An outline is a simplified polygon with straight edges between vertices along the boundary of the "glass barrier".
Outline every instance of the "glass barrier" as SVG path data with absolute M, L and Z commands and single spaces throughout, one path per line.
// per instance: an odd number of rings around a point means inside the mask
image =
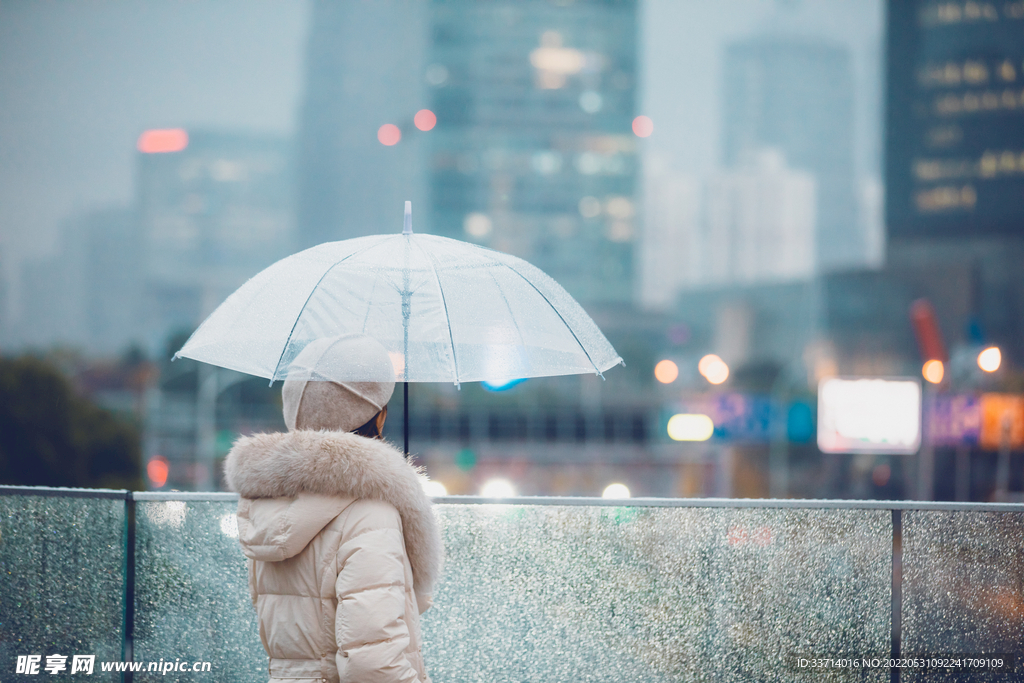
M 168 680 L 162 672 L 148 670 L 152 662 L 161 670 L 164 662 L 210 662 L 210 672 L 174 672 L 175 680 L 249 683 L 268 679 L 268 660 L 259 639 L 256 615 L 250 599 L 245 558 L 237 541 L 236 501 L 138 500 L 136 506 L 134 661 L 143 662 L 145 671 L 135 674 L 135 682 Z
M 551 680 L 624 681 L 736 681 L 889 680 L 893 637 L 901 638 L 901 654 L 1013 655 L 1018 669 L 1024 635 L 1024 506 L 822 501 L 632 501 L 624 507 L 590 499 L 522 499 L 514 505 L 448 498 L 435 505 L 446 547 L 447 569 L 431 610 L 423 616 L 424 655 L 435 682 Z M 72 655 L 95 655 L 95 680 L 118 680 L 121 674 L 99 666 L 130 657 L 139 666 L 135 681 L 166 680 L 166 663 L 210 662 L 210 671 L 174 671 L 175 680 L 260 681 L 269 675 L 249 597 L 245 561 L 237 541 L 236 500 L 231 494 L 134 494 L 130 503 L 118 491 L 94 496 L 17 493 L 0 487 L 0 679 L 17 681 L 17 657 L 40 655 L 39 674 L 46 674 L 47 656 L 66 656 L 64 673 L 71 675 Z M 883 664 L 829 676 L 800 665 L 800 658 L 877 656 Z M 1003 680 L 1004 673 L 902 669 L 901 681 Z M 893 510 L 901 510 L 902 590 L 893 597 Z M 134 508 L 134 554 L 126 558 L 126 510 Z M 130 642 L 125 642 L 124 594 L 133 591 Z M 902 617 L 893 631 L 892 609 Z
M 738 681 L 788 681 L 821 678 L 794 670 L 787 655 L 888 654 L 890 643 L 892 513 L 884 510 L 736 509 L 482 505 L 437 505 L 443 527 L 447 557 L 446 577 L 424 619 L 425 659 L 435 681 L 666 681 L 693 680 Z M 888 680 L 888 669 L 879 669 L 858 680 Z
M 1024 513 L 967 511 L 931 511 L 907 510 L 903 517 L 903 654 L 961 655 L 953 658 L 953 667 L 939 671 L 904 673 L 903 681 L 932 681 L 1017 680 L 1004 674 L 980 671 L 981 661 L 991 659 L 991 655 L 1016 653 L 1015 672 L 1020 677 L 1024 640 Z
M 40 675 L 69 675 L 75 664 L 75 656 L 94 656 L 90 680 L 118 681 L 121 674 L 101 671 L 101 663 L 122 661 L 125 582 L 125 492 L 99 492 L 87 497 L 70 493 L 63 495 L 7 495 L 0 490 L 0 680 L 34 680 Z M 36 676 L 17 676 L 18 657 L 40 657 L 32 662 L 23 658 L 22 666 L 36 667 Z

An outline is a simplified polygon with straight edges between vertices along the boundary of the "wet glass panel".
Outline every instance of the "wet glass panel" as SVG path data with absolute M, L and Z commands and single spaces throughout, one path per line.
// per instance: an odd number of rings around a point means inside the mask
M 796 671 L 789 655 L 889 654 L 891 589 L 891 516 L 889 511 L 525 506 L 521 505 L 437 505 L 446 543 L 447 569 L 433 608 L 423 615 L 426 663 L 435 681 L 751 681 L 823 680 L 819 674 Z M 841 679 L 888 681 L 888 669 L 880 668 Z
M 245 560 L 237 539 L 236 502 L 139 501 L 137 505 L 135 596 L 134 659 L 145 664 L 146 671 L 135 674 L 135 681 L 167 681 L 163 674 L 148 670 L 151 661 L 162 667 L 162 662 L 209 662 L 211 666 L 208 672 L 173 672 L 175 680 L 234 681 L 249 683 L 267 679 L 268 659 L 259 640 L 255 610 L 250 601 Z
M 1021 676 L 1024 639 L 1024 513 L 956 511 L 906 511 L 903 523 L 903 604 L 902 650 L 905 654 L 936 654 L 985 655 L 1016 653 L 1016 676 Z M 927 672 L 904 672 L 904 681 L 957 681 L 1018 680 L 1011 676 L 969 668 L 965 658 L 952 658 L 961 660 L 958 667 Z
M 0 676 L 4 681 L 22 679 L 14 676 L 18 655 L 40 655 L 38 675 L 47 676 L 47 656 L 62 655 L 65 669 L 54 669 L 54 675 L 70 675 L 75 655 L 94 655 L 92 680 L 120 680 L 120 674 L 101 672 L 101 663 L 122 661 L 124 596 L 125 500 L 114 498 L 100 498 L 0 495 Z

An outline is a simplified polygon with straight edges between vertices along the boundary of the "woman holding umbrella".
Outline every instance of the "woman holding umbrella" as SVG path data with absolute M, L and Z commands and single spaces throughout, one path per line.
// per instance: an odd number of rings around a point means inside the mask
M 288 376 L 282 391 L 287 433 L 263 434 L 238 439 L 225 461 L 228 486 L 240 494 L 238 513 L 239 538 L 248 561 L 251 596 L 258 615 L 261 640 L 269 656 L 270 681 L 429 682 L 422 655 L 419 614 L 426 610 L 441 570 L 442 544 L 429 499 L 422 490 L 419 472 L 398 451 L 379 438 L 394 387 L 394 369 L 385 348 L 366 335 L 345 335 L 310 342 L 293 363 L 303 371 Z M 359 366 L 360 374 L 380 381 L 328 381 L 339 365 Z

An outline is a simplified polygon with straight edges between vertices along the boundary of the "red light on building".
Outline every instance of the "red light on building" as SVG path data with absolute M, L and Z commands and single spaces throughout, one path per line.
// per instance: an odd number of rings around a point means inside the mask
M 138 139 L 137 148 L 141 153 L 163 153 L 178 152 L 184 150 L 188 145 L 189 138 L 187 132 L 183 129 L 154 129 L 143 132 Z
M 377 136 L 380 143 L 386 146 L 392 146 L 398 143 L 401 138 L 401 132 L 399 128 L 393 124 L 383 124 L 378 131 Z
M 653 132 L 654 126 L 652 119 L 646 116 L 642 115 L 635 118 L 632 123 L 632 131 L 639 137 L 645 138 L 650 136 Z
M 911 304 L 910 315 L 911 321 L 918 342 L 921 354 L 924 360 L 936 360 L 948 362 L 948 356 L 935 311 L 928 299 L 918 299 Z
M 415 114 L 414 123 L 417 128 L 422 131 L 428 131 L 435 127 L 437 119 L 435 114 L 431 111 L 427 109 L 422 109 Z
M 160 488 L 166 484 L 169 472 L 169 465 L 166 459 L 158 455 L 152 458 L 148 463 L 146 468 L 148 477 L 156 488 Z

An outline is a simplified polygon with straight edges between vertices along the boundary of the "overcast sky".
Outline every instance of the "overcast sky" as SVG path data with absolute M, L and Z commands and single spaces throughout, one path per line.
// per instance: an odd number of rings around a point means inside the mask
M 52 253 L 61 222 L 92 207 L 129 204 L 133 193 L 134 144 L 142 129 L 157 127 L 204 127 L 293 134 L 301 93 L 309 7 L 307 0 L 76 0 L 72 2 L 0 0 L 0 266 L 10 280 L 19 261 Z M 779 25 L 845 42 L 854 49 L 861 70 L 868 52 L 880 48 L 882 0 L 648 0 L 642 6 L 640 55 L 642 92 L 639 110 L 655 119 L 655 134 L 645 142 L 646 149 L 661 152 L 681 171 L 702 175 L 717 163 L 720 59 L 723 42 Z
M 219 127 L 289 133 L 293 130 L 301 87 L 308 4 L 302 0 L 76 0 L 72 2 L 0 0 L 0 244 L 13 259 L 49 252 L 59 221 L 91 207 L 129 203 L 133 192 L 134 145 L 141 130 L 156 127 Z

